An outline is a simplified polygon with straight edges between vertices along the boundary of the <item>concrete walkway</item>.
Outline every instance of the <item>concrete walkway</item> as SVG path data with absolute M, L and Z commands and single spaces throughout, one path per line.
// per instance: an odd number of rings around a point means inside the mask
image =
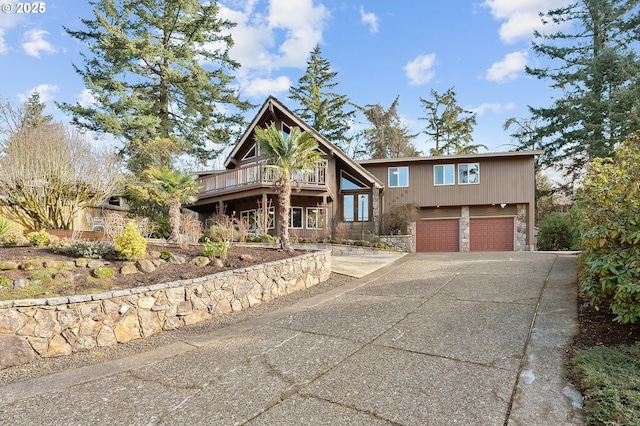
M 302 302 L 262 316 L 128 358 L 7 385 L 0 389 L 0 424 L 32 425 L 59 424 L 92 425 L 132 424 L 273 425 L 279 424 L 392 425 L 547 425 L 580 424 L 579 395 L 564 380 L 563 349 L 576 330 L 575 256 L 539 253 L 459 254 L 411 254 L 365 277 Z

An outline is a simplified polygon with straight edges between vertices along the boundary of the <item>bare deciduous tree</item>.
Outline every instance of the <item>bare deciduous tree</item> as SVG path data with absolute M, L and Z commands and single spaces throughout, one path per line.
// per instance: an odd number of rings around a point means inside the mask
M 27 214 L 40 228 L 55 229 L 70 229 L 74 218 L 83 208 L 100 204 L 103 200 L 119 191 L 122 177 L 117 157 L 113 154 L 96 148 L 80 132 L 66 127 L 62 124 L 52 122 L 31 126 L 16 127 L 6 119 L 18 117 L 24 109 L 14 108 L 8 103 L 4 103 L 2 108 L 6 108 L 0 119 L 0 129 L 5 138 L 0 141 L 0 191 L 4 196 L 4 201 Z

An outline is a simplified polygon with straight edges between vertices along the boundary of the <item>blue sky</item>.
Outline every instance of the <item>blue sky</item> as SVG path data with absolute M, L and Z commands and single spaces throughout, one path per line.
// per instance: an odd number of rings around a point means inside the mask
M 418 99 L 429 98 L 432 89 L 441 93 L 454 86 L 459 106 L 478 113 L 473 142 L 486 145 L 489 151 L 507 151 L 514 142 L 501 127 L 508 117 L 528 117 L 527 105 L 544 106 L 551 104 L 550 84 L 525 75 L 524 66 L 544 66 L 544 58 L 536 57 L 530 48 L 534 28 L 542 29 L 537 12 L 567 4 L 568 0 L 341 0 L 222 0 L 221 15 L 239 24 L 231 31 L 235 44 L 231 54 L 242 66 L 236 76 L 242 96 L 253 103 L 261 104 L 268 95 L 274 95 L 294 110 L 297 106 L 288 99 L 288 90 L 304 73 L 310 52 L 316 44 L 320 44 L 323 56 L 338 73 L 336 92 L 347 95 L 358 105 L 381 103 L 386 109 L 399 94 L 399 111 L 409 128 L 416 133 L 421 132 L 427 123 L 418 119 L 426 115 Z M 0 13 L 0 97 L 16 102 L 24 100 L 33 89 L 38 90 L 56 119 L 68 122 L 69 118 L 56 110 L 53 101 L 88 103 L 91 98 L 71 64 L 82 65 L 79 54 L 87 48 L 68 36 L 62 28 L 83 29 L 79 18 L 93 18 L 88 2 L 76 0 L 45 1 L 42 13 L 18 14 L 16 1 L 4 0 L 13 10 Z M 422 133 L 413 142 L 425 154 L 433 146 Z M 250 120 L 257 110 L 252 110 L 246 116 Z

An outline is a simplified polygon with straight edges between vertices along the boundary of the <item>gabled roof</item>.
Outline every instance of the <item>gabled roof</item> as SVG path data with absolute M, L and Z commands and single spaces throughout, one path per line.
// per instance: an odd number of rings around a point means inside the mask
M 269 96 L 263 104 L 224 162 L 224 166 L 228 168 L 234 160 L 242 148 L 248 143 L 254 143 L 248 139 L 253 135 L 253 130 L 261 123 L 268 120 L 263 119 L 267 116 L 271 116 L 275 120 L 276 116 L 275 111 L 276 109 L 298 126 L 301 130 L 311 132 L 320 145 L 324 146 L 328 152 L 348 165 L 348 166 L 368 180 L 374 186 L 380 188 L 384 187 L 383 183 L 372 174 L 354 160 L 347 155 L 338 147 L 327 139 L 311 126 L 304 121 L 275 97 Z

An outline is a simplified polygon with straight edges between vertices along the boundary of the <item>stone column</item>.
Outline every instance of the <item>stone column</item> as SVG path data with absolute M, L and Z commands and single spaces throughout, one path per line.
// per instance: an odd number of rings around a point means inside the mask
M 380 189 L 374 186 L 372 189 L 372 216 L 373 234 L 377 237 L 380 233 Z
M 460 252 L 470 252 L 470 225 L 469 210 L 469 206 L 461 206 L 460 231 Z
M 515 251 L 524 251 L 528 249 L 527 244 L 527 204 L 517 204 L 517 214 L 515 219 L 516 235 L 516 244 Z M 533 244 L 531 248 L 533 250 Z
M 408 224 L 407 228 L 407 232 L 411 237 L 408 244 L 407 251 L 411 253 L 417 252 L 416 251 L 416 222 L 412 222 Z

